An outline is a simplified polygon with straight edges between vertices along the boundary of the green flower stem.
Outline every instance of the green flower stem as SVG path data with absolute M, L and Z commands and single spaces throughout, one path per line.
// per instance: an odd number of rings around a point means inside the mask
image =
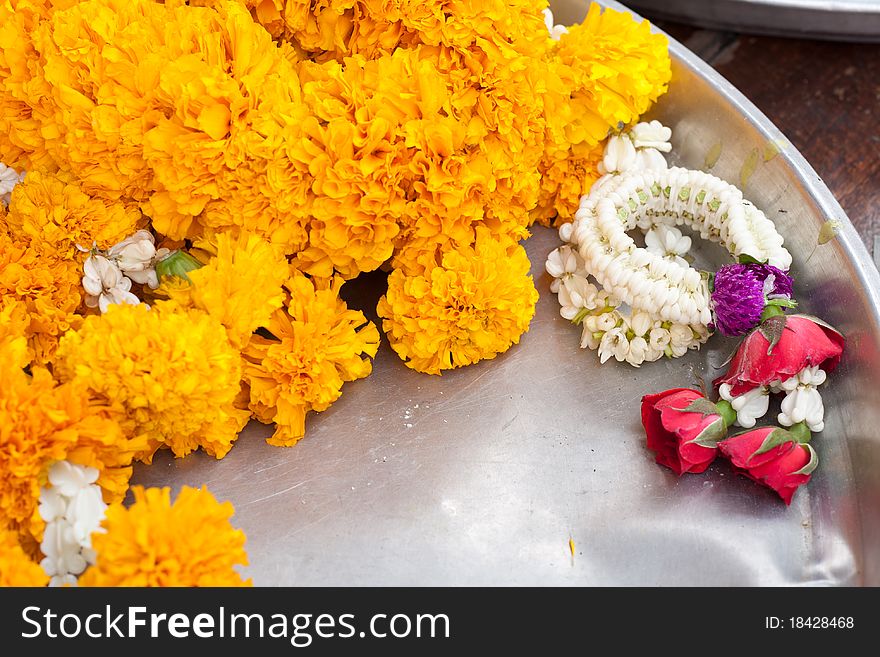
M 731 427 L 737 418 L 737 414 L 728 400 L 719 400 L 715 405 L 726 426 Z
M 766 305 L 760 317 L 760 322 L 763 322 L 770 318 L 775 316 L 784 315 L 784 309 L 776 305 Z

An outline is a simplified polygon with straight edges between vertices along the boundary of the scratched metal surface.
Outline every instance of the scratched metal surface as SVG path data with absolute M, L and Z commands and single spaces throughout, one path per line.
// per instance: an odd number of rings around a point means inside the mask
M 497 359 L 435 377 L 410 372 L 383 343 L 369 378 L 347 385 L 342 398 L 327 412 L 310 417 L 306 439 L 292 449 L 273 448 L 262 442 L 270 429 L 250 424 L 226 459 L 218 462 L 200 453 L 181 460 L 159 453 L 150 467 L 138 467 L 134 482 L 149 485 L 207 485 L 219 498 L 236 504 L 235 524 L 246 531 L 251 565 L 246 570 L 257 585 L 727 585 L 880 584 L 880 405 L 874 378 L 880 364 L 878 318 L 880 278 L 859 238 L 836 202 L 806 162 L 748 101 L 680 45 L 673 42 L 674 82 L 653 114 L 675 128 L 674 146 L 682 165 L 703 168 L 708 153 L 722 149 L 712 172 L 737 183 L 746 178 L 745 193 L 776 220 L 795 256 L 799 295 L 808 309 L 839 325 L 849 338 L 850 351 L 828 385 L 826 431 L 814 441 L 822 462 L 811 484 L 796 495 L 791 508 L 718 462 L 702 475 L 679 478 L 655 464 L 644 446 L 637 405 L 642 394 L 692 382 L 692 371 L 710 378 L 732 345 L 714 337 L 709 348 L 682 359 L 649 364 L 638 370 L 614 364 L 600 367 L 594 354 L 578 350 L 578 331 L 560 317 L 541 263 L 558 242 L 554 231 L 537 228 L 526 244 L 541 297 L 531 329 L 519 345 Z M 814 250 L 818 228 L 828 217 L 844 224 L 838 240 Z M 583 3 L 556 3 L 557 16 L 570 22 L 583 15 Z M 359 283 L 361 296 L 375 299 L 378 276 Z

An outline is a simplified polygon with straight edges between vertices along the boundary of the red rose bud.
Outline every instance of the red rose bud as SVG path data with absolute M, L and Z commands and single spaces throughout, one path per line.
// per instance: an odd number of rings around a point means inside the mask
M 642 397 L 642 420 L 647 436 L 647 447 L 656 453 L 656 463 L 667 466 L 679 475 L 687 472 L 698 473 L 705 471 L 717 455 L 716 445 L 726 434 L 726 429 L 733 419 L 723 417 L 721 409 L 707 399 L 698 390 L 678 388 Z
M 732 396 L 738 396 L 756 387 L 767 385 L 774 381 L 784 381 L 795 375 L 807 366 L 819 366 L 828 373 L 839 363 L 844 346 L 844 338 L 840 333 L 816 319 L 801 315 L 777 315 L 766 320 L 743 340 L 731 362 L 727 373 L 714 381 L 715 385 L 730 384 Z
M 792 496 L 798 487 L 808 482 L 818 462 L 817 456 L 811 445 L 799 441 L 797 436 L 791 432 L 777 427 L 761 427 L 732 436 L 718 443 L 718 447 L 723 455 L 728 458 L 738 472 L 775 491 L 788 506 L 791 502 Z

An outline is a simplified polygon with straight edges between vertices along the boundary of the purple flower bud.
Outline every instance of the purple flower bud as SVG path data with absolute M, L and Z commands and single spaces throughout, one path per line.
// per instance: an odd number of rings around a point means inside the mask
M 716 272 L 710 305 L 713 312 L 715 328 L 727 336 L 737 336 L 746 334 L 760 323 L 761 316 L 768 301 L 775 299 L 792 299 L 792 278 L 785 272 L 771 265 L 759 264 L 732 264 L 723 266 Z

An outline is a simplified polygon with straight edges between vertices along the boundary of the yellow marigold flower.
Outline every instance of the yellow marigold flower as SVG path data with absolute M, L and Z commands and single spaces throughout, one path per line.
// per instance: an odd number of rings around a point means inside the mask
M 589 177 L 595 177 L 590 171 L 595 158 L 590 151 L 606 138 L 610 130 L 634 122 L 666 89 L 671 76 L 671 64 L 668 52 L 668 40 L 663 34 L 651 34 L 649 22 L 635 22 L 631 14 L 602 8 L 593 3 L 583 23 L 571 27 L 560 39 L 550 58 L 546 76 L 547 92 L 544 98 L 546 125 L 545 155 L 540 167 L 544 179 L 540 207 L 545 218 L 555 209 L 561 221 L 568 221 L 576 211 L 580 195 L 567 180 L 585 171 Z M 565 162 L 574 163 L 570 169 Z
M 107 533 L 93 533 L 92 544 L 98 559 L 79 579 L 80 586 L 97 587 L 120 586 L 153 587 L 205 587 L 250 586 L 252 581 L 243 579 L 234 567 L 248 564 L 244 546 L 246 538 L 242 531 L 233 528 L 229 520 L 235 511 L 229 502 L 220 503 L 205 487 L 198 489 L 183 487 L 172 505 L 169 487 L 145 489 L 136 485 L 132 490 L 135 502 L 128 508 L 116 503 L 108 508 L 103 525 Z
M 26 307 L 20 300 L 10 297 L 0 297 L 0 354 L 6 366 L 24 369 L 31 360 L 28 353 L 26 334 L 29 323 Z
M 77 254 L 76 245 L 89 249 L 95 242 L 99 248 L 106 249 L 133 234 L 143 221 L 141 214 L 135 207 L 91 197 L 82 190 L 69 174 L 45 174 L 32 170 L 13 191 L 6 222 L 11 233 L 19 237 L 30 240 L 31 246 L 41 252 L 51 251 L 66 259 L 73 259 Z
M 346 278 L 352 278 L 361 272 L 375 269 L 392 255 L 394 239 L 398 233 L 397 218 L 404 210 L 406 191 L 394 180 L 389 161 L 407 158 L 402 131 L 405 120 L 419 111 L 411 90 L 414 85 L 412 77 L 428 73 L 419 67 L 411 52 L 399 51 L 395 55 L 368 62 L 362 58 L 352 58 L 344 67 L 334 62 L 301 70 L 304 81 L 305 101 L 323 122 L 312 121 L 303 126 L 310 136 L 289 157 L 295 160 L 308 160 L 312 192 L 308 200 L 309 222 L 308 244 L 297 255 L 296 265 L 313 276 L 330 277 L 337 271 Z M 356 112 L 370 118 L 359 125 Z
M 247 420 L 247 413 L 236 409 L 233 403 L 239 391 L 241 370 L 239 354 L 229 343 L 222 325 L 204 312 L 194 310 L 177 312 L 125 304 L 111 306 L 105 315 L 86 317 L 81 328 L 64 336 L 59 348 L 56 372 L 61 379 L 82 384 L 106 403 L 127 435 L 144 439 L 147 446 L 137 457 L 149 463 L 158 447 L 168 447 L 179 458 L 201 447 L 209 454 L 220 459 L 227 453 Z
M 83 318 L 76 313 L 82 301 L 81 266 L 77 260 L 65 258 L 50 250 L 41 253 L 27 242 L 12 238 L 7 232 L 0 230 L 0 298 L 14 300 L 24 306 L 29 319 L 24 335 L 28 342 L 28 360 L 38 364 L 52 363 L 59 339 L 66 331 L 78 327 Z
M 360 311 L 350 310 L 337 294 L 342 282 L 339 278 L 321 283 L 292 270 L 290 278 L 286 284 L 287 296 L 284 309 L 276 310 L 266 327 L 272 337 L 254 335 L 242 355 L 245 361 L 243 374 L 250 391 L 250 407 L 257 419 L 265 423 L 276 422 L 276 431 L 268 441 L 272 445 L 287 446 L 295 444 L 305 433 L 305 421 L 308 411 L 324 411 L 340 396 L 343 383 L 367 376 L 371 370 L 371 358 L 375 356 L 379 343 L 378 330 Z
M 380 299 L 377 309 L 392 347 L 410 368 L 426 373 L 440 374 L 442 370 L 463 366 L 494 357 L 518 342 L 533 317 L 538 296 L 529 272 L 530 263 L 523 248 L 511 240 L 498 240 L 481 230 L 475 245 L 444 253 L 440 263 L 418 275 L 407 275 L 396 269 L 389 277 L 387 294 Z
M 178 306 L 199 308 L 225 326 L 230 342 L 237 348 L 244 348 L 255 329 L 267 325 L 273 312 L 282 306 L 285 296 L 282 287 L 288 276 L 288 264 L 286 258 L 261 237 L 244 233 L 237 237 L 227 233 L 219 233 L 211 249 L 216 255 L 202 268 L 189 272 L 190 285 L 180 283 L 177 277 L 173 282 L 165 278 L 160 292 L 165 292 Z
M 86 388 L 78 384 L 57 385 L 48 371 L 40 367 L 32 367 L 32 375 L 26 374 L 10 355 L 9 344 L 0 346 L 0 489 L 0 527 L 13 527 L 38 539 L 44 525 L 37 512 L 37 503 L 41 486 L 46 484 L 48 468 L 53 462 L 66 459 L 78 464 L 97 468 L 100 472 L 98 483 L 104 489 L 106 499 L 122 499 L 131 473 L 130 465 L 135 452 L 145 446 L 137 442 L 126 440 L 116 422 L 110 418 L 108 410 L 99 402 L 92 400 Z
M 558 225 L 572 221 L 577 210 L 582 196 L 588 193 L 594 183 L 600 176 L 598 166 L 604 156 L 604 141 L 588 148 L 584 145 L 569 148 L 565 157 L 546 158 L 542 166 L 546 167 L 542 176 L 539 201 L 532 213 L 533 218 L 545 226 Z
M 53 4 L 60 4 L 51 0 L 8 0 L 0 3 L 0 161 L 18 170 L 44 169 L 51 170 L 56 166 L 46 148 L 40 115 L 47 113 L 44 107 L 51 106 L 49 86 L 44 79 L 40 55 L 32 43 L 32 36 L 38 25 L 48 18 Z
M 647 110 L 653 102 L 666 91 L 671 75 L 671 63 L 668 53 L 668 40 L 665 35 L 652 33 L 648 21 L 636 22 L 630 13 L 601 8 L 593 3 L 583 23 L 573 26 L 560 39 L 556 56 L 563 64 L 573 70 L 573 78 L 582 86 L 574 88 L 573 97 L 588 96 L 594 104 L 594 111 L 610 126 L 630 123 Z
M 535 43 L 544 48 L 546 29 L 536 13 L 533 33 L 511 27 L 508 17 L 526 16 L 490 2 L 493 13 L 480 14 L 480 9 L 460 9 L 482 17 L 474 22 L 486 39 L 475 37 L 470 24 L 454 36 L 464 44 L 481 44 L 463 52 L 451 46 L 428 45 L 415 39 L 410 47 L 375 53 L 372 59 L 358 55 L 322 64 L 302 63 L 300 70 L 305 102 L 321 121 L 310 130 L 309 150 L 292 159 L 311 157 L 312 192 L 308 244 L 297 256 L 296 265 L 313 276 L 328 277 L 335 271 L 348 278 L 362 271 L 376 268 L 395 251 L 395 266 L 405 266 L 406 252 L 411 247 L 420 252 L 473 243 L 476 228 L 485 227 L 500 235 L 517 233 L 526 227 L 540 187 L 537 165 L 543 153 L 542 105 L 538 91 L 542 83 L 541 60 L 528 56 Z
M 251 11 L 255 21 L 264 27 L 274 38 L 283 37 L 292 39 L 300 49 L 313 53 L 320 53 L 336 49 L 346 51 L 346 42 L 352 29 L 352 10 L 357 4 L 356 0 L 325 0 L 321 2 L 313 2 L 309 0 L 238 0 Z M 220 6 L 224 0 L 195 0 L 190 3 L 205 6 Z
M 34 562 L 23 550 L 15 533 L 0 528 L 0 587 L 42 587 L 48 584 L 49 578 L 38 563 Z
M 151 0 L 65 0 L 62 5 L 14 33 L 27 32 L 27 43 L 36 51 L 38 67 L 31 71 L 33 93 L 22 93 L 20 114 L 30 112 L 36 124 L 34 131 L 45 139 L 43 147 L 58 165 L 78 178 L 85 193 L 140 202 L 157 232 L 175 239 L 197 236 L 203 227 L 222 228 L 237 226 L 262 235 L 294 252 L 305 244 L 304 211 L 295 203 L 309 183 L 301 176 L 283 176 L 275 163 L 284 126 L 290 124 L 296 140 L 302 112 L 300 90 L 290 46 L 279 48 L 238 2 L 217 2 L 215 8 L 191 6 L 180 2 L 158 3 Z M 8 58 L 20 55 L 9 36 Z M 308 163 L 292 166 L 306 173 Z

